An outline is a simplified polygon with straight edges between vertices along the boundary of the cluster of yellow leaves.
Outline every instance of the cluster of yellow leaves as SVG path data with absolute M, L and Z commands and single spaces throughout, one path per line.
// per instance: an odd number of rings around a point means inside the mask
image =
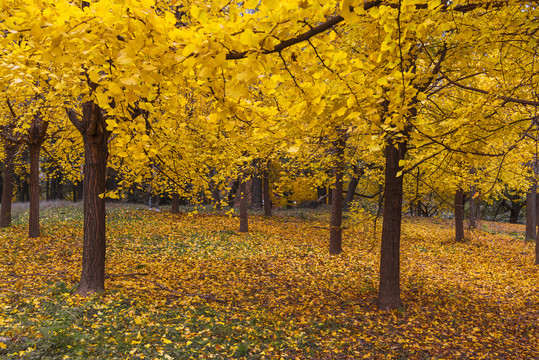
M 518 357 L 533 358 L 539 350 L 539 331 L 536 320 L 539 315 L 538 269 L 532 265 L 532 244 L 524 243 L 513 235 L 523 231 L 523 226 L 484 222 L 483 229 L 469 234 L 471 241 L 460 244 L 452 243 L 451 221 L 439 219 L 405 219 L 403 231 L 402 268 L 404 309 L 387 313 L 378 311 L 374 305 L 379 255 L 365 226 L 351 220 L 345 233 L 344 253 L 338 257 L 327 254 L 325 214 L 307 211 L 284 212 L 273 218 L 252 217 L 249 234 L 236 234 L 237 220 L 220 214 L 173 215 L 119 207 L 110 210 L 107 268 L 107 291 L 101 296 L 82 298 L 71 295 L 78 277 L 80 258 L 81 210 L 66 207 L 46 213 L 43 223 L 44 237 L 26 240 L 24 224 L 0 233 L 0 338 L 5 356 L 28 358 L 54 339 L 65 342 L 62 349 L 48 350 L 71 356 L 100 356 L 110 358 L 297 358 L 464 358 L 473 359 Z M 72 325 L 67 332 L 60 324 L 67 321 Z

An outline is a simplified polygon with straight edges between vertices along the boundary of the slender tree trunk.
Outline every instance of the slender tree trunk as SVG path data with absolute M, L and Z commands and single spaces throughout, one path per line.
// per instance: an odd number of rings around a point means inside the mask
M 345 211 L 349 211 L 352 202 L 353 202 L 355 191 L 359 182 L 359 177 L 355 176 L 351 178 L 351 179 L 348 186 L 345 200 L 344 201 L 343 210 Z
M 536 215 L 535 211 L 536 209 L 536 185 L 534 184 L 530 189 L 526 196 L 526 240 L 534 240 L 536 237 Z
M 383 310 L 388 310 L 400 307 L 402 304 L 400 297 L 400 240 L 403 192 L 403 175 L 397 176 L 398 172 L 403 169 L 399 166 L 399 161 L 404 159 L 407 148 L 404 142 L 395 145 L 394 139 L 389 139 L 386 144 L 385 153 L 386 166 L 385 167 L 385 188 L 381 250 L 379 290 L 377 301 L 379 308 Z
M 319 200 L 319 204 L 326 204 L 327 202 L 327 198 L 328 196 L 326 187 L 318 187 L 317 190 L 317 196 Z
M 343 183 L 344 161 L 345 140 L 343 135 L 340 135 L 336 141 L 334 146 L 335 156 L 336 156 L 334 169 L 335 185 L 333 192 L 331 207 L 330 228 L 329 250 L 330 254 L 340 254 L 342 251 L 342 223 L 343 201 Z
M 70 119 L 81 133 L 83 138 L 85 159 L 84 164 L 83 200 L 84 204 L 84 229 L 82 267 L 81 278 L 77 294 L 86 295 L 95 292 L 104 291 L 106 243 L 106 217 L 105 198 L 100 197 L 106 190 L 106 171 L 108 156 L 107 142 L 109 133 L 107 132 L 105 119 L 99 106 L 91 102 L 85 102 L 82 107 L 82 120 L 77 119 L 73 110 L 68 112 Z
M 539 265 L 539 236 L 537 236 L 535 241 L 535 265 Z M 539 235 L 539 231 L 538 234 L 536 235 Z
M 471 188 L 470 192 L 469 207 L 469 225 L 471 229 L 476 229 L 477 227 L 477 206 L 478 198 L 476 186 L 475 185 Z
M 171 213 L 174 214 L 178 214 L 180 213 L 179 208 L 179 194 L 177 193 L 173 193 L 172 196 L 171 209 Z
M 255 209 L 261 209 L 262 207 L 263 189 L 263 181 L 259 171 L 257 170 L 254 175 L 252 181 L 252 207 Z
M 455 242 L 464 242 L 464 193 L 463 189 L 459 187 L 455 192 L 454 207 L 455 231 Z
M 239 186 L 240 198 L 239 206 L 240 214 L 240 224 L 239 231 L 243 233 L 249 232 L 248 231 L 248 201 L 246 191 L 246 181 L 242 180 Z
M 263 172 L 263 187 L 264 209 L 264 214 L 267 218 L 268 217 L 272 216 L 271 193 L 270 195 L 270 180 L 269 171 L 270 170 L 266 169 Z
M 29 144 L 30 162 L 30 198 L 29 221 L 29 238 L 40 237 L 40 224 L 39 220 L 40 208 L 40 199 L 39 170 L 39 159 L 41 147 L 41 143 L 36 144 Z
M 5 150 L 6 155 L 3 170 L 3 179 L 2 198 L 0 206 L 0 228 L 10 227 L 11 222 L 11 212 L 13 192 L 14 170 L 14 160 L 18 147 L 17 145 L 6 141 Z

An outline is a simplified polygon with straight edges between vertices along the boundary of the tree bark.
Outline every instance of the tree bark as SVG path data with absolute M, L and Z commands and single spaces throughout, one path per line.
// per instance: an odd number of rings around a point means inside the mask
M 334 148 L 336 158 L 333 172 L 335 177 L 335 186 L 332 191 L 333 193 L 331 206 L 330 229 L 329 250 L 330 254 L 340 254 L 342 251 L 342 223 L 343 201 L 343 183 L 344 161 L 345 140 L 344 135 L 340 135 L 338 139 L 335 141 Z
M 85 159 L 84 164 L 83 198 L 84 204 L 84 227 L 82 267 L 81 278 L 77 293 L 81 295 L 104 291 L 106 243 L 106 217 L 105 198 L 99 196 L 106 192 L 106 169 L 108 157 L 107 143 L 109 134 L 106 128 L 106 122 L 101 110 L 98 105 L 92 102 L 87 102 L 82 105 L 82 120 L 78 120 L 72 111 L 68 112 L 70 119 L 81 133 L 83 138 Z
M 263 188 L 264 210 L 264 215 L 267 217 L 273 216 L 272 215 L 271 195 L 270 190 L 270 180 L 269 171 L 270 170 L 266 169 L 263 172 Z M 269 162 L 268 165 L 269 167 Z
M 40 224 L 39 219 L 40 209 L 40 195 L 39 160 L 42 143 L 45 141 L 48 126 L 48 122 L 43 120 L 38 112 L 34 118 L 28 133 L 28 139 L 27 143 L 29 151 L 30 163 L 29 196 L 30 205 L 29 214 L 29 238 L 40 237 Z
M 248 232 L 248 201 L 246 191 L 246 181 L 242 180 L 239 186 L 240 198 L 239 206 L 240 214 L 240 223 L 239 232 L 245 233 Z
M 535 265 L 539 265 L 539 238 L 537 237 L 536 236 L 535 243 Z M 538 234 L 536 235 L 539 235 L 539 231 Z
M 34 144 L 29 144 L 30 162 L 30 198 L 29 221 L 29 238 L 40 237 L 40 224 L 39 220 L 40 208 L 40 196 L 39 173 L 39 159 L 41 147 L 41 143 Z
M 252 180 L 252 200 L 251 198 L 252 203 L 252 207 L 255 209 L 261 209 L 262 207 L 263 189 L 263 183 L 261 175 L 260 177 L 260 173 L 257 169 Z
M 5 143 L 5 151 L 6 155 L 3 168 L 3 180 L 2 197 L 0 207 L 0 228 L 5 228 L 10 226 L 11 222 L 11 212 L 13 192 L 14 170 L 14 159 L 18 148 L 17 144 L 7 141 Z
M 344 201 L 343 210 L 345 211 L 349 211 L 352 202 L 353 202 L 355 191 L 359 182 L 359 176 L 355 176 L 351 178 L 351 179 L 348 186 L 345 200 Z
M 476 185 L 472 186 L 472 187 L 470 191 L 469 210 L 469 225 L 471 229 L 476 229 L 477 227 L 477 221 L 478 223 L 480 209 L 479 196 Z
M 180 213 L 179 208 L 179 194 L 177 193 L 173 193 L 172 196 L 171 209 L 171 213 L 174 214 L 178 214 Z
M 526 196 L 526 239 L 533 241 L 536 237 L 536 212 L 535 214 L 536 208 L 536 185 L 534 184 L 530 189 Z
M 404 159 L 407 149 L 405 141 L 397 144 L 390 138 L 387 142 L 385 150 L 385 158 L 386 162 L 385 171 L 385 189 L 382 232 L 380 270 L 379 291 L 377 301 L 379 308 L 383 310 L 395 309 L 402 306 L 400 295 L 400 240 L 403 192 L 403 176 L 397 173 L 403 169 L 399 166 L 399 161 Z
M 462 188 L 458 188 L 455 193 L 454 206 L 455 231 L 455 242 L 464 242 L 464 192 Z

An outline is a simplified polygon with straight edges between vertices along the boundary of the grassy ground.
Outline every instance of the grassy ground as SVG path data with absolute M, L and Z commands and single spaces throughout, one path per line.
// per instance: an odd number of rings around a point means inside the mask
M 533 244 L 523 242 L 523 226 L 483 222 L 480 230 L 468 234 L 469 241 L 458 245 L 452 242 L 451 222 L 443 219 L 404 219 L 402 246 L 402 297 L 406 305 L 397 311 L 380 313 L 373 304 L 376 297 L 379 244 L 372 236 L 372 224 L 352 216 L 347 219 L 344 237 L 344 255 L 330 256 L 327 250 L 327 214 L 321 211 L 299 210 L 282 212 L 270 219 L 254 215 L 250 220 L 250 234 L 239 234 L 237 218 L 208 213 L 175 216 L 129 207 L 109 206 L 108 222 L 107 279 L 105 293 L 87 298 L 74 295 L 80 270 L 82 233 L 82 214 L 80 206 L 62 203 L 45 205 L 42 215 L 43 237 L 28 240 L 25 207 L 16 207 L 14 227 L 0 230 L 0 359 L 176 359 L 205 358 L 230 359 L 539 359 L 539 267 L 533 265 Z

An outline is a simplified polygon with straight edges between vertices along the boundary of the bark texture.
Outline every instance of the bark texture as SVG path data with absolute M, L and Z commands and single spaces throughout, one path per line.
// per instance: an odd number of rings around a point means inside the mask
M 179 214 L 179 196 L 177 193 L 173 193 L 172 196 L 171 209 L 171 213 L 174 214 Z
M 350 181 L 347 190 L 346 196 L 344 201 L 343 208 L 344 211 L 348 211 L 350 208 L 351 204 L 353 201 L 356 189 L 359 182 L 359 176 L 355 176 L 350 179 Z
M 39 167 L 39 160 L 41 147 L 46 137 L 48 122 L 42 120 L 41 116 L 39 114 L 34 117 L 28 136 L 27 143 L 29 151 L 30 163 L 29 190 L 30 209 L 29 210 L 29 238 L 40 237 L 40 224 L 39 220 L 40 208 L 40 190 Z
M 248 201 L 246 191 L 246 183 L 243 179 L 239 186 L 239 193 L 240 199 L 239 203 L 240 217 L 240 224 L 239 231 L 243 233 L 249 232 L 248 231 Z
M 251 201 L 252 203 L 252 207 L 255 209 L 262 209 L 263 189 L 263 182 L 262 177 L 261 177 L 259 172 L 257 171 L 254 175 L 252 181 L 252 197 Z
M 335 186 L 333 192 L 331 207 L 330 228 L 329 250 L 330 254 L 340 254 L 342 251 L 342 223 L 343 201 L 343 184 L 345 140 L 342 135 L 334 142 L 335 162 L 334 170 Z
M 0 207 L 0 228 L 5 228 L 10 226 L 11 222 L 11 212 L 14 183 L 14 159 L 17 153 L 18 145 L 6 140 L 5 145 L 5 152 L 6 156 L 4 161 L 3 172 L 3 180 L 2 195 Z
M 526 198 L 526 239 L 533 241 L 536 237 L 536 185 L 534 184 L 527 193 Z
M 403 176 L 397 176 L 401 168 L 398 161 L 403 160 L 407 149 L 406 143 L 402 142 L 397 144 L 390 138 L 387 142 L 385 150 L 385 159 L 386 163 L 385 172 L 385 190 L 383 216 L 380 269 L 379 291 L 377 301 L 379 308 L 383 310 L 388 310 L 400 307 L 402 304 L 400 297 L 400 241 L 402 209 L 403 187 Z
M 77 293 L 81 295 L 104 291 L 106 243 L 106 218 L 105 199 L 99 196 L 106 191 L 106 169 L 108 157 L 107 143 L 109 134 L 106 129 L 106 123 L 102 111 L 96 103 L 87 102 L 82 105 L 82 119 L 78 120 L 73 110 L 68 112 L 69 117 L 83 137 L 85 159 L 84 164 L 84 180 L 83 184 L 84 220 L 83 253 L 81 279 Z
M 462 188 L 458 188 L 455 193 L 454 206 L 454 210 L 455 232 L 455 242 L 464 242 L 464 192 Z
M 270 180 L 269 171 L 270 170 L 266 169 L 263 172 L 263 187 L 264 209 L 264 215 L 267 217 L 273 216 L 272 215 L 271 195 L 270 190 Z
M 40 224 L 39 220 L 40 206 L 39 192 L 40 194 L 39 179 L 39 159 L 41 144 L 29 144 L 30 160 L 30 198 L 29 221 L 29 238 L 40 237 Z

